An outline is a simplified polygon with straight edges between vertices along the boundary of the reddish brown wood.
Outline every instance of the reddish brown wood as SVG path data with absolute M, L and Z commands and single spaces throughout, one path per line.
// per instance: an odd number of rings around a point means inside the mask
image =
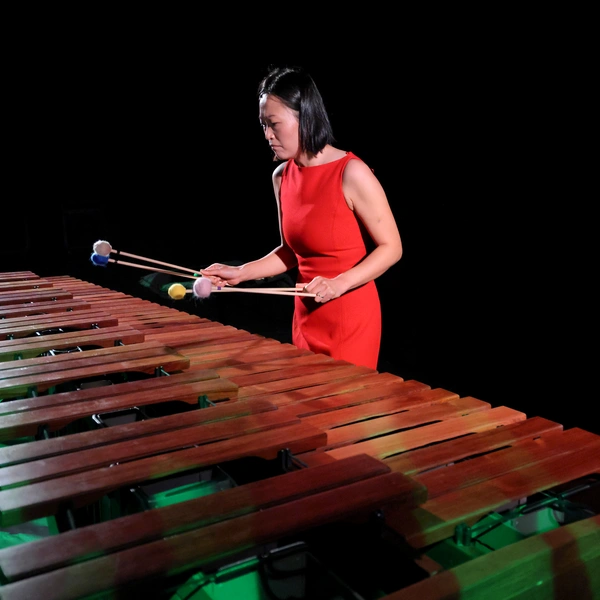
M 411 513 L 394 511 L 387 515 L 387 523 L 406 538 L 407 542 L 416 547 L 423 547 L 452 536 L 457 526 L 462 523 L 471 525 L 484 515 L 510 504 L 561 484 L 567 483 L 600 471 L 600 436 L 593 436 L 593 440 L 580 447 L 573 447 L 570 452 L 562 452 L 557 455 L 539 455 L 539 460 L 508 472 L 462 488 L 453 490 L 433 498 Z
M 7 361 L 17 359 L 33 358 L 41 354 L 56 350 L 77 349 L 77 347 L 112 347 L 119 344 L 128 344 L 144 342 L 144 335 L 140 331 L 126 325 L 116 325 L 116 326 L 64 332 L 39 336 L 20 338 L 13 340 L 0 340 L 0 361 Z
M 285 503 L 306 496 L 331 489 L 341 488 L 347 484 L 388 473 L 389 469 L 379 461 L 365 455 L 358 455 L 329 466 L 294 471 L 187 501 L 183 504 L 171 505 L 93 525 L 83 530 L 74 530 L 60 534 L 59 538 L 51 537 L 28 544 L 0 550 L 0 570 L 11 582 L 46 570 L 59 568 L 74 562 L 91 558 L 100 553 L 108 553 L 130 546 L 149 542 L 161 538 Z
M 35 279 L 41 279 L 38 275 L 30 271 L 16 271 L 14 272 L 4 272 L 0 273 L 0 281 L 15 281 Z
M 0 448 L 0 467 L 45 459 L 49 457 L 142 437 L 148 435 L 208 423 L 277 410 L 277 407 L 265 400 L 250 400 L 252 401 L 225 402 L 202 409 L 128 423 L 46 439 L 23 443 Z M 178 388 L 185 386 L 186 390 L 200 386 L 204 390 L 205 385 L 227 384 L 226 381 L 218 379 L 200 383 L 180 384 L 154 390 L 154 392 L 170 393 L 174 389 L 179 399 Z M 144 394 L 151 395 L 152 391 Z
M 53 283 L 44 279 L 38 278 L 36 279 L 5 281 L 0 281 L 0 292 L 11 291 L 27 291 L 54 287 Z
M 37 315 L 53 313 L 60 313 L 81 310 L 89 310 L 92 306 L 88 303 L 79 299 L 71 299 L 69 300 L 60 300 L 45 302 L 28 303 L 0 306 L 0 319 L 32 315 Z
M 155 404 L 169 402 L 181 402 L 197 405 L 201 396 L 212 402 L 217 402 L 237 395 L 237 386 L 226 379 L 215 378 L 208 380 L 194 383 L 166 386 L 130 394 L 112 394 L 115 386 L 105 386 L 105 397 L 101 399 L 66 403 L 51 407 L 5 414 L 0 420 L 0 441 L 35 435 L 41 427 L 46 427 L 49 432 L 54 432 L 77 420 L 94 415 L 100 415 L 129 408 L 149 406 Z M 173 415 L 173 424 L 172 429 L 179 423 L 185 422 L 187 415 Z M 10 409 L 10 401 L 5 408 Z M 111 432 L 116 428 L 111 427 Z
M 163 430 L 147 431 L 142 435 L 134 436 L 127 439 L 112 439 L 94 447 L 82 448 L 39 460 L 7 466 L 0 470 L 0 488 L 7 489 L 12 486 L 45 481 L 75 473 L 81 473 L 158 455 L 221 441 L 238 439 L 245 435 L 268 431 L 272 433 L 278 428 L 300 423 L 300 420 L 290 415 L 283 410 L 277 410 L 264 413 L 208 422 L 188 423 L 188 427 L 182 426 L 177 427 L 172 423 Z M 151 424 L 157 419 L 152 419 Z
M 600 514 L 531 537 L 483 555 L 463 564 L 413 584 L 386 596 L 381 600 L 460 600 L 464 598 L 504 598 L 593 599 L 597 598 L 600 587 Z
M 73 298 L 73 294 L 70 292 L 58 289 L 50 288 L 38 291 L 16 292 L 0 292 L 0 306 L 20 304 L 28 302 L 45 302 L 57 300 L 68 300 Z
M 280 450 L 288 449 L 293 453 L 304 452 L 322 445 L 326 438 L 325 434 L 314 428 L 302 423 L 296 423 L 291 425 L 220 441 L 205 445 L 152 456 L 109 467 L 104 467 L 47 480 L 16 488 L 0 490 L 0 526 L 4 527 L 55 514 L 61 504 L 67 501 L 74 507 L 85 505 L 100 495 L 116 489 L 175 474 L 249 456 L 270 460 L 276 458 Z
M 163 368 L 167 373 L 189 368 L 189 359 L 170 348 L 150 342 L 88 351 L 84 353 L 64 354 L 39 358 L 26 359 L 19 361 L 20 367 L 11 366 L 15 363 L 0 363 L 0 397 L 6 399 L 24 397 L 32 387 L 41 393 L 58 384 L 116 373 L 136 372 L 152 374 L 156 369 Z
M 45 547 L 59 541 L 56 561 L 47 550 L 32 552 L 26 566 L 11 563 L 10 550 L 0 551 L 0 568 L 24 580 L 2 587 L 3 597 L 50 589 L 65 595 L 63 576 L 75 595 L 85 589 L 105 589 L 113 574 L 120 583 L 140 581 L 169 569 L 194 569 L 217 556 L 232 555 L 259 543 L 287 538 L 301 527 L 318 525 L 324 519 L 338 521 L 369 506 L 382 508 L 387 525 L 417 550 L 451 538 L 458 524 L 472 524 L 487 515 L 600 470 L 598 437 L 582 430 L 563 430 L 562 425 L 503 406 L 497 406 L 419 382 L 341 362 L 251 333 L 66 276 L 46 278 L 75 301 L 88 303 L 90 312 L 106 313 L 145 336 L 145 342 L 128 344 L 145 352 L 135 358 L 121 347 L 96 349 L 87 347 L 81 356 L 52 361 L 31 357 L 19 362 L 35 380 L 77 381 L 73 378 L 138 367 L 154 353 L 185 358 L 172 376 L 26 399 L 8 399 L 0 404 L 0 430 L 5 433 L 10 445 L 0 449 L 0 524 L 11 525 L 55 513 L 66 506 L 87 506 L 111 491 L 244 458 L 273 460 L 284 449 L 309 466 L 301 471 L 309 482 L 320 468 L 336 474 L 360 456 L 400 477 L 392 485 L 390 475 L 373 476 L 367 487 L 349 485 L 313 494 L 300 485 L 292 490 L 288 474 L 231 488 L 231 495 L 198 499 L 199 515 L 189 514 L 179 504 L 154 515 L 169 522 L 149 520 L 141 527 L 147 513 L 91 526 L 44 540 Z M 15 435 L 31 431 L 43 421 L 53 426 L 82 414 L 157 401 L 197 401 L 195 392 L 209 390 L 218 406 L 46 440 L 12 444 Z M 29 297 L 0 291 L 0 311 L 13 311 L 11 327 L 34 320 L 20 320 L 25 302 L 32 302 L 33 316 L 49 302 L 32 289 Z M 568 545 L 553 558 L 557 583 L 569 573 L 581 575 L 597 558 L 588 557 L 578 571 Z M 516 572 L 506 561 L 506 575 L 495 570 L 492 552 L 484 565 L 496 585 Z M 0 380 L 19 381 L 18 367 L 0 364 Z M 74 566 L 70 562 L 90 558 L 96 540 L 100 549 L 115 553 Z M 518 577 L 533 589 L 537 572 L 533 569 Z M 35 323 L 63 322 L 57 310 L 57 320 L 35 316 Z M 36 578 L 29 575 L 44 569 L 55 569 Z M 109 532 L 120 541 L 106 545 Z M 23 557 L 29 543 L 14 552 Z M 472 578 L 476 568 L 459 572 Z M 208 517 L 199 504 L 214 511 Z M 65 542 L 78 539 L 72 550 Z M 396 496 L 396 484 L 405 489 Z M 99 539 L 84 537 L 93 531 Z M 241 504 L 228 504 L 235 496 Z M 21 378 L 21 392 L 28 390 Z
M 32 597 L 44 591 L 46 600 L 71 600 L 94 593 L 119 587 L 155 575 L 177 572 L 184 569 L 197 568 L 215 558 L 228 556 L 238 551 L 256 546 L 289 534 L 372 510 L 391 501 L 395 501 L 407 505 L 419 502 L 424 491 L 398 473 L 391 473 L 346 485 L 342 493 L 337 489 L 329 490 L 264 510 L 138 546 L 39 576 L 6 585 L 2 588 L 3 600 Z M 101 576 L 109 572 L 112 577 Z
M 218 378 L 217 372 L 209 369 L 204 370 L 184 371 L 167 376 L 152 377 L 115 384 L 108 389 L 104 387 L 88 388 L 25 399 L 15 400 L 5 403 L 0 403 L 0 415 L 43 408 L 47 408 L 64 404 L 83 402 L 106 398 L 109 394 L 113 399 L 122 394 L 138 394 L 142 396 L 158 388 L 174 386 L 181 384 L 199 382 Z M 236 390 L 237 386 L 230 383 L 231 389 Z
M 0 321 L 0 339 L 22 338 L 58 328 L 84 330 L 96 327 L 111 327 L 119 324 L 118 318 L 108 313 L 100 311 L 91 311 L 81 310 L 67 316 L 60 314 L 53 313 L 46 315 L 39 315 L 27 317 L 12 318 Z

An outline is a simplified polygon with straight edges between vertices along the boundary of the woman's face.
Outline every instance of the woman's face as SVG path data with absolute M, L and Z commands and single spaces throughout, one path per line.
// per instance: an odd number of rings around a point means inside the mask
M 268 94 L 260 96 L 259 103 L 259 119 L 264 132 L 265 138 L 268 142 L 277 159 L 282 160 L 288 160 L 297 156 L 299 149 L 299 128 L 298 113 L 290 109 L 282 103 L 280 99 L 275 96 Z

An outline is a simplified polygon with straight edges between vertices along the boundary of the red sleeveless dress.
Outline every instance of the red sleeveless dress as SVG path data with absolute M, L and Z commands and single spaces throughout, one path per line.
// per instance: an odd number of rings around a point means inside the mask
M 345 157 L 326 164 L 301 168 L 291 159 L 284 168 L 280 190 L 283 237 L 296 256 L 298 263 L 298 283 L 307 284 L 316 276 L 332 278 L 356 265 L 366 256 L 367 250 L 363 228 L 353 211 L 349 209 L 343 194 L 342 175 L 349 160 L 361 160 L 349 151 Z M 372 281 L 322 305 L 310 298 L 296 296 L 292 327 L 292 341 L 296 346 L 362 366 L 377 368 L 381 336 L 381 306 L 375 282 Z

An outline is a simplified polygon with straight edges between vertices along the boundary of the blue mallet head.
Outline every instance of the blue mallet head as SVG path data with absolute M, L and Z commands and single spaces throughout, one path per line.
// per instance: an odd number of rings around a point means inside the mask
M 108 264 L 109 260 L 108 256 L 103 256 L 98 254 L 94 252 L 91 256 L 90 259 L 93 264 L 97 266 L 105 266 Z

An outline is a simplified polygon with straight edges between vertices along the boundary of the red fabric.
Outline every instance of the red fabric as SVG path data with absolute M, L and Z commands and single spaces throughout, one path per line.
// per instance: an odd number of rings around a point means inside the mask
M 360 262 L 367 254 L 366 244 L 357 218 L 347 205 L 342 190 L 342 174 L 349 160 L 361 160 L 350 151 L 344 158 L 325 164 L 309 167 L 300 167 L 291 159 L 284 169 L 280 191 L 283 236 L 298 258 L 298 283 L 308 283 L 317 275 L 333 278 Z M 316 303 L 312 298 L 296 297 L 292 331 L 294 345 L 356 364 L 376 369 L 381 339 L 381 307 L 376 285 L 372 281 L 324 304 Z

